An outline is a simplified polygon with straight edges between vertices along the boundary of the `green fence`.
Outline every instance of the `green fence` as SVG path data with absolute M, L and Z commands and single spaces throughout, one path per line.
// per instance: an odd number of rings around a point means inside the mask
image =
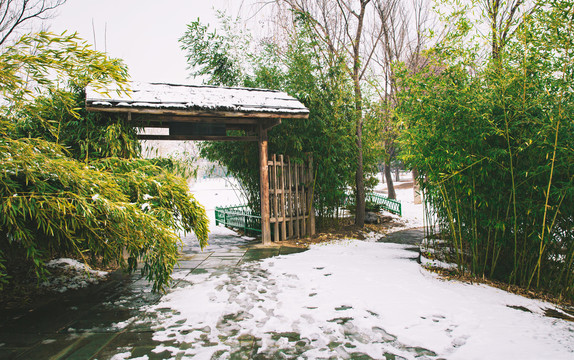
M 367 193 L 365 199 L 367 204 L 371 203 L 370 204 L 378 206 L 380 210 L 384 210 L 397 215 L 402 216 L 402 207 L 401 202 L 397 200 L 389 199 L 381 195 L 374 193 Z M 348 194 L 345 204 L 346 208 L 354 207 L 355 201 L 355 194 Z
M 389 199 L 381 195 L 374 193 L 368 193 L 366 196 L 366 201 L 376 205 L 380 206 L 380 208 L 397 215 L 402 216 L 402 205 L 400 201 Z
M 247 205 L 237 205 L 239 206 L 219 207 L 215 207 L 215 217 L 216 225 L 222 225 L 229 227 L 243 230 L 247 234 L 261 234 L 261 218 L 260 214 L 251 212 Z M 379 206 L 383 210 L 402 216 L 402 207 L 400 201 L 389 199 L 381 195 L 374 193 L 368 193 L 366 196 L 366 201 Z M 353 195 L 349 195 L 347 199 L 347 204 L 351 204 L 354 203 Z
M 229 227 L 243 230 L 247 234 L 261 233 L 261 218 L 260 214 L 252 213 L 247 205 L 238 205 L 240 206 L 220 207 L 215 207 L 215 217 L 216 225 L 222 225 Z

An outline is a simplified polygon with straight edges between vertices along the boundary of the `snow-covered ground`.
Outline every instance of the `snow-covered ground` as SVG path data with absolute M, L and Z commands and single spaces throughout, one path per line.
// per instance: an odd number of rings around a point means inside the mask
M 204 206 L 210 219 L 210 228 L 212 232 L 219 230 L 214 224 L 215 217 L 214 212 L 216 206 L 228 206 L 244 204 L 245 201 L 238 184 L 236 180 L 232 178 L 208 178 L 198 180 L 191 185 L 190 190 L 198 202 Z
M 544 317 L 543 310 L 551 304 L 525 298 L 483 285 L 470 285 L 441 279 L 420 267 L 413 259 L 417 255 L 400 245 L 348 240 L 313 247 L 308 252 L 272 258 L 256 263 L 248 263 L 238 270 L 220 276 L 196 275 L 191 286 L 175 290 L 149 311 L 170 308 L 172 312 L 159 319 L 154 339 L 161 341 L 176 340 L 192 346 L 184 352 L 189 357 L 210 359 L 216 353 L 222 358 L 228 358 L 246 336 L 259 339 L 259 353 L 270 359 L 284 354 L 304 358 L 350 358 L 358 353 L 377 359 L 397 357 L 407 359 L 423 358 L 474 359 L 574 359 L 574 327 L 571 322 Z M 174 355 L 181 350 L 174 348 Z
M 167 350 L 179 358 L 209 359 L 214 358 L 230 358 L 247 340 L 255 339 L 257 351 L 263 358 L 351 358 L 366 355 L 375 359 L 574 359 L 574 326 L 572 322 L 545 317 L 544 310 L 552 304 L 526 298 L 483 285 L 473 285 L 443 280 L 421 267 L 415 260 L 418 255 L 403 245 L 354 240 L 344 240 L 314 246 L 308 251 L 244 264 L 226 273 L 189 274 L 190 286 L 174 289 L 147 311 L 160 317 L 154 323 L 154 340 L 169 342 L 175 340 L 177 345 L 172 347 L 158 346 L 157 352 Z M 205 204 L 211 217 L 215 204 L 236 203 L 238 199 L 222 180 L 212 180 L 196 184 L 195 196 Z M 412 204 L 412 188 L 398 191 L 403 200 L 403 211 L 409 227 L 422 226 L 422 206 Z M 216 234 L 222 231 L 212 226 Z
M 67 258 L 53 259 L 46 264 L 46 268 L 51 272 L 41 284 L 43 288 L 59 292 L 65 292 L 68 290 L 74 290 L 86 287 L 91 284 L 95 284 L 104 279 L 108 276 L 108 272 L 93 270 L 86 265 L 76 260 Z
M 390 232 L 398 231 L 407 228 L 415 228 L 424 226 L 424 208 L 422 204 L 414 204 L 414 192 L 412 186 L 407 188 L 400 188 L 400 187 L 413 182 L 412 173 L 401 173 L 400 181 L 394 183 L 397 200 L 401 201 L 402 211 L 402 217 L 390 215 L 395 218 L 396 222 L 400 223 L 405 227 L 397 227 L 390 229 Z M 387 184 L 379 182 L 379 185 L 375 186 L 374 191 L 386 196 L 387 192 Z M 380 172 L 377 176 L 378 179 L 381 179 L 382 174 Z

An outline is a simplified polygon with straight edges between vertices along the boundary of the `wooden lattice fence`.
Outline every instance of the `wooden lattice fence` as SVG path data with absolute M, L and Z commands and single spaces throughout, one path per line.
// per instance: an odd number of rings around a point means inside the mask
M 274 155 L 268 162 L 269 168 L 270 220 L 274 241 L 279 241 L 294 238 L 300 238 L 313 235 L 315 231 L 315 217 L 313 205 L 313 164 L 311 156 L 306 163 L 292 162 L 288 156 Z

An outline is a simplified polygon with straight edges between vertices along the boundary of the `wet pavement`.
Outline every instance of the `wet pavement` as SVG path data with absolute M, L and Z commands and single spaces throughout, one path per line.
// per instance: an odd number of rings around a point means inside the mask
M 423 239 L 425 235 L 424 228 L 414 228 L 393 232 L 388 234 L 382 237 L 378 240 L 379 242 L 390 243 L 396 243 L 408 245 L 419 245 Z
M 141 312 L 142 308 L 156 304 L 162 296 L 151 292 L 151 285 L 138 273 L 129 275 L 117 272 L 110 275 L 109 280 L 85 289 L 70 291 L 44 300 L 36 299 L 34 308 L 13 309 L 0 311 L 0 359 L 111 359 L 121 348 L 131 348 L 133 358 L 146 353 L 149 359 L 164 359 L 166 354 L 150 352 L 161 344 L 150 339 L 153 333 L 148 327 L 125 323 L 134 322 L 134 318 L 150 315 Z M 301 251 L 302 250 L 281 246 L 269 248 L 257 247 L 257 241 L 235 235 L 220 235 L 203 253 L 192 239 L 185 239 L 180 261 L 174 272 L 175 278 L 171 288 L 176 288 L 187 284 L 185 276 L 189 274 L 216 273 L 227 272 L 245 262 Z
M 163 295 L 151 293 L 151 285 L 137 273 L 129 275 L 118 272 L 111 274 L 109 280 L 85 289 L 70 291 L 43 301 L 39 300 L 34 308 L 0 311 L 0 359 L 123 359 L 127 358 L 158 359 L 182 358 L 174 355 L 168 348 L 175 347 L 183 351 L 182 344 L 175 341 L 157 341 L 152 338 L 160 323 L 163 309 L 145 311 L 160 301 Z M 185 239 L 179 264 L 174 273 L 173 289 L 193 285 L 193 276 L 200 274 L 218 275 L 225 274 L 231 281 L 240 282 L 245 273 L 239 265 L 262 259 L 304 251 L 300 249 L 281 246 L 261 248 L 257 241 L 224 232 L 204 251 L 200 251 L 193 238 Z M 256 353 L 256 339 L 235 337 L 233 345 L 237 350 L 231 358 L 249 358 Z M 421 240 L 423 235 L 421 229 L 408 232 L 396 233 L 380 240 L 415 244 Z M 206 343 L 199 346 L 211 346 L 206 336 L 197 339 Z M 260 276 L 250 272 L 247 276 Z M 203 331 L 200 329 L 190 329 L 189 331 Z M 173 329 L 175 334 L 182 329 Z

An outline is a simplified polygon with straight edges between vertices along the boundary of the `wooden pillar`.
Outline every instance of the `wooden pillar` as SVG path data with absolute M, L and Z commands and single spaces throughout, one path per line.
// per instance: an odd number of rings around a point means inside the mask
M 261 210 L 261 219 L 262 241 L 263 245 L 271 245 L 270 213 L 269 190 L 268 161 L 268 143 L 267 130 L 263 128 L 263 124 L 259 124 L 259 146 L 260 168 L 260 188 Z
M 272 208 L 271 215 L 273 215 L 274 241 L 279 243 L 280 239 L 279 222 L 280 215 L 279 204 L 278 199 L 279 201 L 279 184 L 277 170 L 277 157 L 274 153 L 271 161 L 272 163 L 272 171 L 271 176 L 273 187 L 272 185 L 273 191 L 273 196 L 270 203 Z
M 295 233 L 294 229 L 295 215 L 295 211 L 296 207 L 294 205 L 293 184 L 293 175 L 292 166 L 290 161 L 290 157 L 287 157 L 287 172 L 288 180 L 287 184 L 288 188 L 288 214 L 289 218 L 288 237 L 293 238 Z
M 311 236 L 315 235 L 315 212 L 313 204 L 314 194 L 314 183 L 313 158 L 309 154 L 308 160 L 309 164 L 309 174 L 308 183 L 310 188 L 309 192 L 309 202 L 308 204 L 309 218 L 308 235 Z
M 286 184 L 285 178 L 286 174 L 285 169 L 284 155 L 279 155 L 279 159 L 281 168 L 280 175 L 280 180 L 279 185 L 281 190 L 280 197 L 280 214 L 282 218 L 281 223 L 281 240 L 287 240 L 287 232 L 286 221 L 287 217 L 286 210 L 286 197 L 285 182 Z

